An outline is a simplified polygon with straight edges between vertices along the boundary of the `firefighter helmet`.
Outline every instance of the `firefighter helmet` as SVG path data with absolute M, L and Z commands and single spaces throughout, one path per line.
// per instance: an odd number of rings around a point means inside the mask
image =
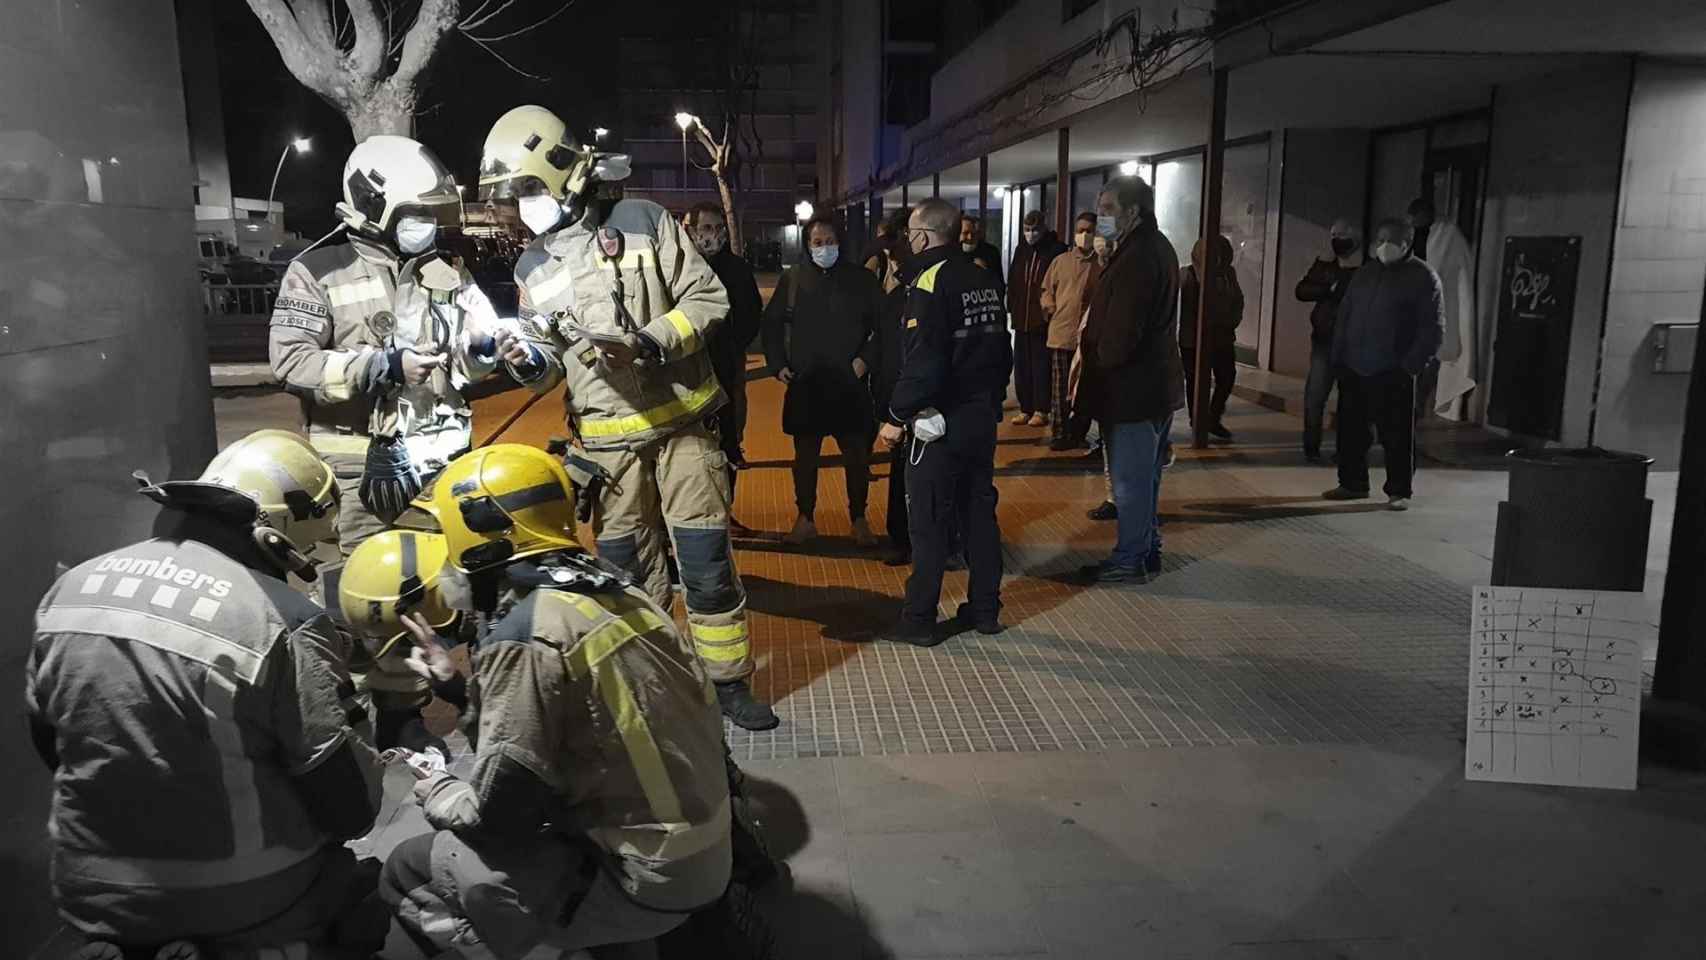
M 435 481 L 429 497 L 416 503 L 433 515 L 446 540 L 451 564 L 463 573 L 473 573 L 527 557 L 580 546 L 575 538 L 575 512 L 573 484 L 560 460 L 543 450 L 519 444 L 498 444 L 477 449 L 451 462 Z
M 401 620 L 405 614 L 420 613 L 436 631 L 450 627 L 458 617 L 441 592 L 440 583 L 446 569 L 448 550 L 445 538 L 437 534 L 406 530 L 385 530 L 364 541 L 345 562 L 339 576 L 337 603 L 345 621 L 383 646 L 374 656 L 384 656 L 395 642 L 408 633 Z
M 561 202 L 583 193 L 593 173 L 595 153 L 591 145 L 562 119 L 544 107 L 529 105 L 512 109 L 497 120 L 486 138 L 480 166 L 479 195 L 481 200 L 514 199 L 540 187 Z
M 447 169 L 425 146 L 409 138 L 391 135 L 375 135 L 357 145 L 346 160 L 342 178 L 343 200 L 336 209 L 352 231 L 391 243 L 396 223 L 403 212 L 436 220 L 441 229 L 460 227 L 461 207 L 459 190 Z

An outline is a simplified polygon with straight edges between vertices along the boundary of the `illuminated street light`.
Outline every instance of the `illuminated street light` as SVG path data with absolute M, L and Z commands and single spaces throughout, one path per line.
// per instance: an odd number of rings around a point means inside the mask
M 814 207 L 810 202 L 802 200 L 795 206 L 794 210 L 797 220 L 802 221 L 810 220 L 814 212 Z
M 610 132 L 607 128 L 599 127 L 594 128 L 595 140 L 602 140 L 608 136 Z
M 681 186 L 684 192 L 687 188 L 687 131 L 699 121 L 695 115 L 682 111 L 675 114 L 674 119 L 681 131 L 682 157 L 682 165 Z
M 1135 160 L 1129 160 L 1121 163 L 1118 168 L 1120 174 L 1124 176 L 1133 176 L 1137 174 L 1139 169 L 1139 163 Z
M 281 171 L 285 160 L 293 149 L 300 154 L 305 154 L 311 151 L 311 139 L 304 137 L 294 138 L 281 153 L 269 191 L 266 210 L 267 218 L 270 223 L 273 215 L 272 204 Z

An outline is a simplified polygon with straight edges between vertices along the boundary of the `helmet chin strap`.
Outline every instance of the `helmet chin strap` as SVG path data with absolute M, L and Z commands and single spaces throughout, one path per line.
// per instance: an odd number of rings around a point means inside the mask
M 252 529 L 251 536 L 254 543 L 264 557 L 286 573 L 294 573 L 306 581 L 312 582 L 318 579 L 314 562 L 294 547 L 290 541 L 271 527 L 257 525 Z

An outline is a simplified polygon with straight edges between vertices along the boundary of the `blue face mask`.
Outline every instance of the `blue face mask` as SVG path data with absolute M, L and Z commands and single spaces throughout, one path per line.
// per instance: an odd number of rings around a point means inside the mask
M 814 247 L 810 249 L 810 255 L 814 264 L 821 268 L 826 270 L 832 267 L 838 260 L 839 250 L 838 245 L 828 245 L 826 246 Z
M 1096 226 L 1096 233 L 1105 239 L 1110 241 L 1116 238 L 1118 234 L 1117 218 L 1110 215 L 1098 215 Z

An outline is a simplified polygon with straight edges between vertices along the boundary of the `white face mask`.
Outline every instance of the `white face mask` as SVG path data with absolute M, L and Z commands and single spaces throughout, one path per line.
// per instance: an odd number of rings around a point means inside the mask
M 554 197 L 547 194 L 539 194 L 522 198 L 519 202 L 519 215 L 523 223 L 536 235 L 543 235 L 555 227 L 562 218 L 562 206 Z
M 821 268 L 826 270 L 830 268 L 838 261 L 839 249 L 836 244 L 810 248 L 810 256 L 814 264 Z
M 946 433 L 946 419 L 936 408 L 927 408 L 919 413 L 911 425 L 913 448 L 909 461 L 915 466 L 921 462 L 924 450 L 929 444 L 944 437 Z
M 960 245 L 963 252 L 969 254 L 975 251 L 976 247 L 976 243 L 966 243 L 962 242 Z
M 395 229 L 396 239 L 400 252 L 411 255 L 423 252 L 431 248 L 436 238 L 437 224 L 435 220 L 416 217 L 406 217 L 399 220 Z
M 1405 257 L 1406 251 L 1402 245 L 1391 241 L 1382 241 L 1375 246 L 1375 256 L 1381 262 L 1389 265 L 1397 262 Z
M 1110 215 L 1098 215 L 1096 230 L 1098 235 L 1106 239 L 1111 240 L 1118 236 L 1119 232 L 1117 217 Z
M 1032 245 L 1036 245 L 1040 238 L 1041 231 L 1033 229 L 1028 229 L 1023 232 L 1026 243 Z
M 1079 230 L 1074 235 L 1074 239 L 1076 247 L 1081 250 L 1087 250 L 1091 247 L 1092 239 L 1092 232 L 1084 230 Z

